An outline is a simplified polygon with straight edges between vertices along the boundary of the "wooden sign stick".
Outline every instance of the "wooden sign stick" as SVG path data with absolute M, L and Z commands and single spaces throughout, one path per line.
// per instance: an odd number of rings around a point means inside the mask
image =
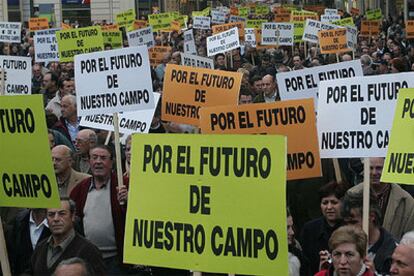
M 107 136 L 105 140 L 105 145 L 108 145 L 109 144 L 112 133 L 112 131 L 108 131 Z
M 340 182 L 342 182 L 342 178 L 339 162 L 337 158 L 333 158 L 333 162 L 335 174 L 336 181 L 339 183 Z
M 114 131 L 115 144 L 116 164 L 117 173 L 118 187 L 120 188 L 124 186 L 123 181 L 122 165 L 121 158 L 120 140 L 119 129 L 119 121 L 118 114 L 116 111 L 113 115 Z
M 364 172 L 363 193 L 363 230 L 366 232 L 367 236 L 368 241 L 369 239 L 369 216 L 370 210 L 369 212 L 370 200 L 370 162 L 369 158 L 364 158 Z

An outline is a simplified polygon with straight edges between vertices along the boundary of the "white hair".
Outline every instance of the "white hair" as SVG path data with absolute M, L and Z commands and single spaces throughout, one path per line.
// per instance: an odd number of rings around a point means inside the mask
M 414 248 L 414 231 L 410 231 L 410 232 L 405 233 L 402 238 L 400 242 L 401 245 L 404 245 Z

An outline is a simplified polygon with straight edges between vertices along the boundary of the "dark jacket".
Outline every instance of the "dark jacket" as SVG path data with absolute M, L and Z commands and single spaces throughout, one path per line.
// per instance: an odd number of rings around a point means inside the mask
M 75 257 L 78 257 L 82 259 L 88 264 L 93 271 L 92 274 L 95 275 L 105 275 L 105 268 L 101 254 L 97 247 L 84 238 L 78 234 L 76 234 L 73 240 L 68 246 L 62 254 L 56 261 L 48 270 L 47 265 L 47 252 L 49 244 L 47 240 L 43 240 L 36 248 L 32 257 L 31 262 L 31 274 L 36 276 L 37 275 L 42 276 L 51 275 L 55 270 L 59 263 L 64 260 Z
M 53 129 L 58 131 L 62 134 L 70 141 L 72 141 L 71 137 L 70 136 L 68 128 L 66 122 L 65 118 L 61 117 L 56 123 L 53 127 Z
M 126 212 L 126 205 L 120 205 L 117 196 L 117 178 L 116 173 L 112 173 L 111 178 L 110 192 L 111 196 L 110 200 L 111 204 L 112 216 L 114 224 L 116 245 L 117 245 L 118 256 L 122 259 L 123 253 L 123 247 L 125 226 Z M 84 213 L 83 213 L 88 193 L 92 178 L 87 178 L 78 184 L 72 191 L 69 197 L 76 202 L 76 214 L 80 219 L 81 225 L 83 222 Z M 124 177 L 124 185 L 128 185 L 128 178 Z
M 391 257 L 397 245 L 397 242 L 388 231 L 381 227 L 380 230 L 380 237 L 378 241 L 369 248 L 368 253 L 369 254 L 375 253 L 374 264 L 377 272 L 384 275 L 389 273 L 391 265 L 392 259 Z
M 30 210 L 26 209 L 18 213 L 15 220 L 13 231 L 10 235 L 10 237 L 7 241 L 9 250 L 9 255 L 10 263 L 13 275 L 18 275 L 25 272 L 30 266 L 30 259 L 34 251 L 32 246 L 30 234 L 30 226 L 29 222 L 30 216 Z M 38 244 L 43 240 L 50 236 L 50 231 L 48 227 L 44 227 L 38 241 Z
M 334 230 L 336 230 L 341 224 L 339 223 L 333 227 L 329 226 L 324 217 L 321 217 L 306 223 L 303 228 L 301 235 L 301 239 L 300 244 L 301 244 L 304 256 L 309 260 L 311 273 L 313 275 L 319 271 L 319 260 L 320 262 L 319 252 L 323 250 L 329 250 L 328 242 Z

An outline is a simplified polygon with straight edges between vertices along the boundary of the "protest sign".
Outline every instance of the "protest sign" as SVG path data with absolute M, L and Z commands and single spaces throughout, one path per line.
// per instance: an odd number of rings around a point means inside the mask
M 148 135 L 133 135 L 132 143 L 131 183 L 129 193 L 126 223 L 124 261 L 128 263 L 132 263 L 218 273 L 234 273 L 248 275 L 288 275 L 286 220 L 286 138 L 281 136 L 267 135 L 260 135 L 253 137 L 249 135 L 192 135 L 150 134 Z M 159 237 L 148 240 L 144 237 Z
M 305 22 L 308 19 L 316 21 L 320 20 L 317 13 L 302 11 L 301 11 L 292 10 L 291 13 L 290 21 L 301 21 Z
M 209 7 L 207 7 L 201 11 L 194 11 L 192 12 L 192 16 L 193 18 L 197 16 L 209 16 L 210 14 L 211 8 Z
M 243 41 L 244 39 L 244 22 L 231 22 L 233 23 L 229 23 L 220 25 L 216 25 L 212 26 L 212 30 L 213 34 L 215 34 L 229 30 L 233 28 L 237 28 L 238 30 L 240 40 Z
M 174 20 L 170 13 L 161 13 L 157 14 L 152 14 L 148 15 L 148 19 L 149 23 L 152 27 L 154 32 L 156 32 L 162 30 L 168 30 L 170 27 L 171 22 Z
M 267 20 L 260 19 L 256 19 L 254 20 L 247 20 L 246 23 L 246 28 L 251 28 L 260 29 L 262 28 L 262 24 L 267 22 Z
M 372 10 L 370 10 L 366 11 L 366 19 L 369 20 L 382 20 L 382 12 L 380 8 Z
M 181 56 L 181 65 L 188 66 L 198 67 L 203 68 L 214 69 L 214 62 L 212 59 L 199 56 L 195 55 L 188 54 L 182 53 Z
M 224 24 L 226 19 L 226 13 L 221 11 L 216 10 L 212 10 L 211 13 L 211 22 L 214 24 Z
M 345 26 L 346 30 L 348 48 L 353 49 L 351 50 L 356 50 L 358 45 L 357 46 L 358 31 L 356 27 L 349 26 Z
M 4 95 L 5 93 L 5 84 L 6 74 L 4 69 L 0 68 L 0 96 Z
M 134 23 L 134 22 L 136 18 L 136 14 L 134 9 L 129 9 L 129 10 L 119 13 L 116 16 L 116 23 L 121 27 L 126 27 Z
M 333 15 L 329 15 L 323 14 L 325 15 L 321 15 L 320 20 L 322 22 L 329 23 L 335 21 L 337 21 L 341 19 L 340 15 L 335 14 Z
M 49 28 L 49 24 L 48 19 L 43 17 L 44 18 L 30 18 L 29 21 L 29 30 L 32 31 L 42 30 L 47 29 Z
M 52 162 L 47 134 L 47 129 L 42 95 L 22 95 L 20 96 L 1 96 L 0 105 L 0 152 L 0 177 L 2 180 L 0 191 L 0 206 L 35 208 L 49 208 L 58 207 L 60 204 L 58 188 Z
M 162 63 L 162 61 L 167 53 L 171 54 L 172 52 L 172 47 L 168 46 L 155 46 L 149 49 L 148 48 L 150 63 L 151 66 L 156 66 Z
M 262 39 L 261 41 L 263 45 L 289 46 L 293 45 L 293 36 L 294 32 L 292 23 L 276 23 L 273 22 L 269 23 L 262 23 Z
M 162 103 L 162 116 L 163 120 L 186 124 L 199 125 L 199 107 L 221 105 L 236 105 L 238 101 L 238 95 L 241 83 L 242 74 L 237 72 L 218 71 L 210 69 L 182 66 L 171 64 L 167 64 L 164 80 Z
M 346 79 L 322 82 L 319 85 L 318 119 L 317 119 L 321 158 L 360 157 L 385 157 L 398 93 L 398 89 L 410 87 L 414 87 L 414 73 L 409 73 L 387 74 L 386 75 L 363 77 L 355 77 L 350 80 Z
M 325 8 L 324 10 L 324 14 L 327 15 L 338 15 L 338 11 L 337 9 Z
M 294 26 L 294 41 L 295 43 L 299 43 L 303 41 L 302 40 L 304 29 L 304 22 L 300 22 L 296 21 L 298 22 L 292 22 Z
M 87 54 L 75 55 L 75 77 L 77 97 L 77 106 L 78 116 L 83 116 L 97 114 L 105 114 L 119 112 L 149 109 L 154 107 L 154 99 L 152 91 L 152 84 L 147 47 L 139 46 Z
M 119 113 L 119 132 L 124 134 L 141 133 L 148 133 L 150 129 L 155 110 L 158 103 L 160 97 L 160 93 L 154 93 L 154 108 L 144 110 L 125 112 Z M 88 115 L 81 117 L 79 125 L 86 127 L 110 131 L 114 131 L 114 120 L 112 114 L 96 114 L 94 115 Z
M 287 136 L 288 141 L 287 150 L 287 180 L 317 177 L 321 176 L 321 170 L 315 118 L 314 104 L 312 99 L 297 100 L 248 105 L 208 107 L 201 108 L 200 113 L 200 126 L 202 134 L 277 134 Z M 306 139 L 303 138 L 306 133 Z
M 247 19 L 246 17 L 237 16 L 235 15 L 231 15 L 229 18 L 229 22 L 231 23 L 238 22 L 242 22 L 244 24 L 246 23 Z
M 262 29 L 254 29 L 255 34 L 256 48 L 257 50 L 264 49 L 270 49 L 275 47 L 272 45 L 264 45 L 260 42 L 262 42 Z
M 144 28 L 133 31 L 127 33 L 128 43 L 129 46 L 137 46 L 144 45 L 148 48 L 155 46 L 154 38 L 152 28 L 151 26 Z
M 31 85 L 32 65 L 32 61 L 30 57 L 10 56 L 6 56 L 0 55 L 0 68 L 4 69 L 6 73 L 7 77 L 5 81 L 5 94 L 31 94 Z
M 57 31 L 56 36 L 58 44 L 59 56 L 61 62 L 69 62 L 73 61 L 75 55 L 90 53 L 104 50 L 103 39 L 101 28 L 98 26 L 92 26 L 94 27 L 89 27 Z
M 255 8 L 255 14 L 259 16 L 262 15 L 267 15 L 269 12 L 269 7 L 265 5 L 257 5 Z
M 233 29 L 207 37 L 207 56 L 213 56 L 219 53 L 224 53 L 240 47 L 239 37 L 238 30 L 237 28 L 233 28 Z
M 325 30 L 321 30 L 318 34 L 321 54 L 333 54 L 347 52 L 351 50 L 348 46 L 347 33 L 347 29 L 345 28 L 339 28 L 341 29 Z
M 133 24 L 131 25 L 132 29 L 128 30 L 130 31 L 144 28 L 148 26 L 148 22 L 144 20 L 134 20 Z
M 255 30 L 254 28 L 245 28 L 245 45 L 251 46 L 252 47 L 256 47 L 256 43 Z
M 0 42 L 13 43 L 21 43 L 21 23 L 11 22 L 0 22 Z
M 108 25 L 103 25 L 102 24 L 101 29 L 103 32 L 110 31 L 119 31 L 119 25 L 117 24 L 110 24 Z
M 285 11 L 283 12 L 279 12 L 275 14 L 274 21 L 277 22 L 290 22 L 291 20 L 291 12 L 289 11 Z
M 361 23 L 360 37 L 367 37 L 378 36 L 380 33 L 380 21 L 374 21 L 362 20 Z
M 343 19 L 342 19 L 331 22 L 333 24 L 339 26 L 349 26 L 354 27 L 355 25 L 352 17 L 348 17 Z
M 250 12 L 250 8 L 248 7 L 242 7 L 238 8 L 238 16 L 242 17 L 247 18 Z
M 359 60 L 354 60 L 352 61 L 339 63 L 293 71 L 287 72 L 281 72 L 276 75 L 279 93 L 282 100 L 297 99 L 310 98 L 314 98 L 317 107 L 317 98 L 318 86 L 321 81 L 345 78 L 352 78 L 358 76 L 363 76 L 362 66 Z
M 407 20 L 406 23 L 406 38 L 409 39 L 413 39 L 414 37 L 414 20 Z
M 209 30 L 210 28 L 210 17 L 202 16 L 197 16 L 193 18 L 193 28 L 196 29 L 202 29 Z
M 194 39 L 193 31 L 194 30 L 190 29 L 184 32 L 184 53 L 189 54 L 197 54 L 197 52 Z
M 56 37 L 55 32 L 60 29 L 47 29 L 49 30 L 36 31 L 34 37 L 33 36 L 34 46 L 35 58 L 35 62 L 47 62 L 59 61 L 58 46 Z
M 324 23 L 317 21 L 309 19 L 307 19 L 305 24 L 304 31 L 302 39 L 304 41 L 310 42 L 316 44 L 320 43 L 319 42 L 318 35 L 319 31 L 324 30 L 329 30 L 338 28 L 339 27 L 328 23 Z
M 62 22 L 61 25 L 61 29 L 65 30 L 73 28 L 68 24 L 66 24 Z
M 414 139 L 414 89 L 400 89 L 395 110 L 395 114 L 386 157 L 383 170 L 381 176 L 381 182 L 387 183 L 414 184 L 414 148 L 412 142 Z
M 102 33 L 104 44 L 105 45 L 109 44 L 113 50 L 114 49 L 122 48 L 123 46 L 122 32 L 117 30 L 118 31 L 102 31 Z

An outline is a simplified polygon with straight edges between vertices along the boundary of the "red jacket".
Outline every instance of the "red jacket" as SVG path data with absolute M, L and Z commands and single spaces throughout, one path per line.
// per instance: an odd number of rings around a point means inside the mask
M 319 272 L 314 275 L 316 276 L 329 276 L 334 275 L 332 271 L 332 269 L 328 270 L 324 270 L 320 271 Z M 364 276 L 374 276 L 374 273 L 369 270 L 367 270 L 361 275 Z
M 123 248 L 125 227 L 126 213 L 126 205 L 120 205 L 117 196 L 117 192 L 116 187 L 118 186 L 117 181 L 117 175 L 113 172 L 111 175 L 111 192 L 110 190 L 112 216 L 114 224 L 115 236 L 118 254 L 121 261 L 123 258 Z M 77 185 L 72 191 L 69 197 L 76 202 L 76 215 L 80 218 L 80 222 L 83 228 L 84 207 L 86 202 L 87 196 L 91 183 L 92 177 L 91 177 L 84 180 Z M 128 186 L 128 178 L 124 176 L 124 185 Z

